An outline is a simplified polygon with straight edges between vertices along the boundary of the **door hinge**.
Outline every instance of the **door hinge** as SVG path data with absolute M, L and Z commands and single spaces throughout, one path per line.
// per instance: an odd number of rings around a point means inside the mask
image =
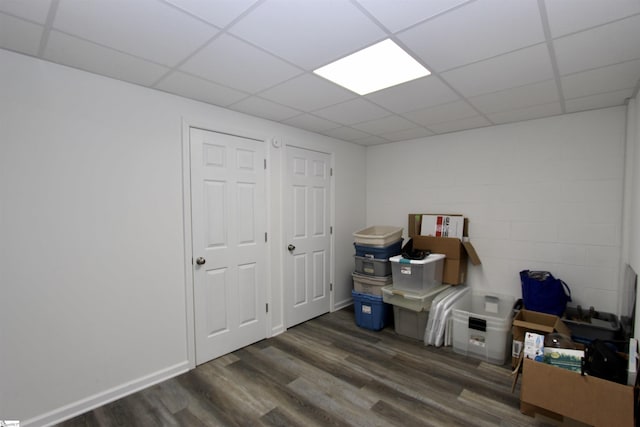
M 266 231 L 264 236 L 265 240 L 265 244 L 268 240 L 268 234 Z
M 330 168 L 330 176 L 333 176 L 333 168 Z
M 264 168 L 266 171 L 267 167 L 267 159 L 264 159 Z
M 333 228 L 334 227 L 330 226 L 330 233 L 332 236 L 333 232 Z
M 334 284 L 330 283 L 330 291 L 333 291 L 333 285 Z
M 266 303 L 266 313 L 270 312 L 269 311 L 269 305 L 270 304 Z

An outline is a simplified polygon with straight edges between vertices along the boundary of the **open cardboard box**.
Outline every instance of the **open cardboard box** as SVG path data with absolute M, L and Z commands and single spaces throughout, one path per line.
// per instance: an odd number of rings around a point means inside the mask
M 624 385 L 592 376 L 583 376 L 579 373 L 571 371 L 528 359 L 524 359 L 522 376 L 520 409 L 523 414 L 533 416 L 537 413 L 557 419 L 564 417 L 579 421 L 594 426 L 634 426 L 634 386 Z
M 549 314 L 532 311 L 524 309 L 521 309 L 516 315 L 513 320 L 512 327 L 513 342 L 512 347 L 512 367 L 516 368 L 521 352 L 523 352 L 525 332 L 531 332 L 542 334 L 557 332 L 571 337 L 571 332 L 567 325 L 557 316 Z
M 467 265 L 467 260 L 470 260 L 473 265 L 479 265 L 481 262 L 472 244 L 467 241 L 462 241 L 458 238 L 427 236 L 420 236 L 422 216 L 431 214 L 409 214 L 408 219 L 408 234 L 409 238 L 413 238 L 414 248 L 421 250 L 429 250 L 433 253 L 445 254 L 443 277 L 443 283 L 454 285 L 462 284 L 466 281 Z M 468 221 L 465 217 L 464 224 L 464 236 L 467 236 Z

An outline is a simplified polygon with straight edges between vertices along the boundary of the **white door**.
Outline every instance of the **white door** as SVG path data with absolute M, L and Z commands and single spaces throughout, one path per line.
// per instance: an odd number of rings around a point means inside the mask
M 248 345 L 266 337 L 266 245 L 265 241 L 266 223 L 264 148 L 263 142 L 247 138 L 192 128 L 190 132 L 192 227 L 196 362 L 200 364 Z
M 286 163 L 287 173 L 284 198 L 284 213 L 286 244 L 284 283 L 286 327 L 290 327 L 325 313 L 330 310 L 330 245 L 331 241 L 330 230 L 330 156 L 324 153 L 288 146 Z

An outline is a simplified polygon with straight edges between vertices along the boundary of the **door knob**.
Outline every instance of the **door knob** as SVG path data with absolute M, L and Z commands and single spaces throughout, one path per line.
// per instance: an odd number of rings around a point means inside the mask
M 290 244 L 289 244 L 287 248 L 290 252 L 293 252 L 294 251 L 296 247 L 294 245 Z
M 202 265 L 205 264 L 206 260 L 202 257 L 198 257 L 196 260 L 196 264 L 198 265 Z

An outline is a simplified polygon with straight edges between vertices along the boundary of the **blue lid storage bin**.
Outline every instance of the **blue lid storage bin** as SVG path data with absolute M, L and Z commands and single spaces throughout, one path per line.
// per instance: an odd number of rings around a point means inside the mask
M 354 243 L 355 248 L 356 252 L 356 256 L 361 257 L 379 259 L 387 260 L 391 257 L 400 254 L 402 250 L 402 245 L 403 239 L 401 238 L 389 245 L 381 247 L 361 245 Z
M 387 326 L 391 323 L 392 315 L 393 311 L 390 305 L 383 302 L 382 297 L 360 293 L 352 289 L 352 297 L 354 302 L 355 320 L 357 326 L 376 331 L 380 330 Z

